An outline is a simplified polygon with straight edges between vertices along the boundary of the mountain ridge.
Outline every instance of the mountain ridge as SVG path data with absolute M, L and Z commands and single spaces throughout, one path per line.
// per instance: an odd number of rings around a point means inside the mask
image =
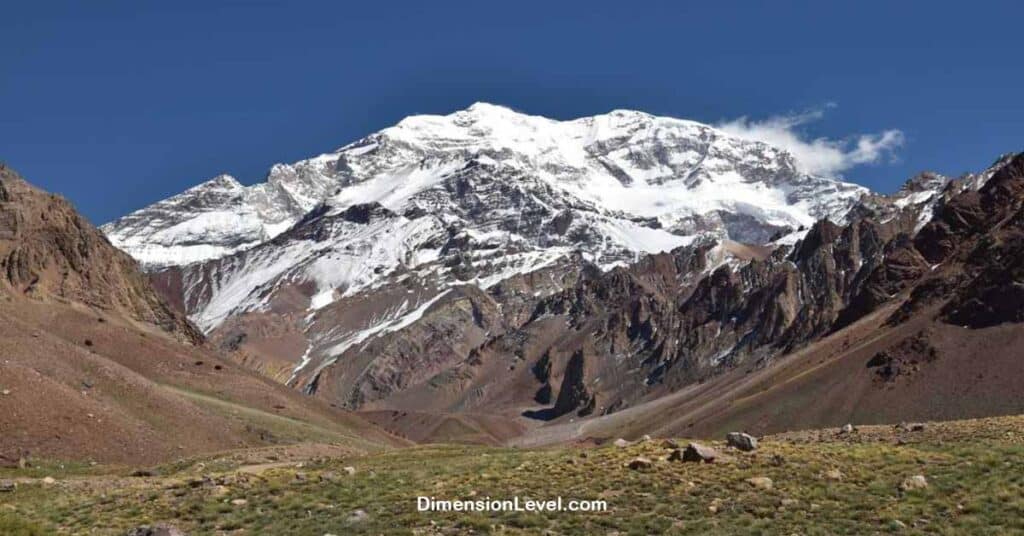
M 136 240 L 145 249 L 150 230 L 135 226 L 163 210 L 192 206 L 225 212 L 277 187 L 285 196 L 270 217 L 290 214 L 272 234 L 261 230 L 252 241 L 224 242 L 216 231 L 209 243 L 181 241 L 172 246 L 239 247 L 216 258 L 172 265 L 150 264 L 151 274 L 216 345 L 243 363 L 309 395 L 381 418 L 392 412 L 415 411 L 419 417 L 395 418 L 396 431 L 425 437 L 411 428 L 452 415 L 487 415 L 513 436 L 580 418 L 597 420 L 741 369 L 770 369 L 776 361 L 822 341 L 886 307 L 933 269 L 921 253 L 941 243 L 934 220 L 985 189 L 1016 157 L 1004 156 L 983 172 L 954 178 L 926 172 L 911 178 L 893 195 L 881 195 L 841 181 L 800 173 L 791 155 L 765 144 L 732 138 L 698 123 L 625 111 L 559 122 L 484 103 L 444 116 L 414 116 L 333 152 L 290 165 L 274 165 L 267 182 L 247 187 L 222 176 L 174 202 L 145 209 L 106 229 L 118 240 Z M 220 221 L 200 210 L 171 214 L 169 230 L 181 225 L 201 239 L 205 223 Z M 990 300 L 997 277 L 973 293 Z M 469 436 L 510 440 L 477 430 Z
M 614 187 L 615 182 L 644 186 L 669 180 L 686 181 L 689 187 L 697 186 L 709 173 L 739 171 L 798 176 L 791 155 L 760 142 L 740 140 L 702 123 L 621 110 L 564 122 L 517 113 L 497 105 L 480 103 L 446 116 L 421 115 L 407 117 L 397 124 L 335 150 L 291 164 L 274 164 L 264 182 L 246 187 L 224 174 L 180 194 L 102 226 L 115 243 L 143 262 L 160 267 L 219 257 L 275 236 L 337 191 L 372 179 L 379 173 L 410 173 L 405 182 L 423 177 L 402 166 L 425 163 L 428 159 L 445 160 L 449 165 L 470 162 L 486 165 L 501 161 L 512 167 L 523 165 L 537 175 L 557 173 L 563 179 L 546 181 L 550 184 L 580 182 L 587 175 L 604 176 L 597 184 L 591 181 L 584 184 L 607 190 L 605 197 L 571 192 L 583 203 L 609 204 L 607 197 L 630 191 Z M 747 152 L 717 171 L 711 166 L 716 155 L 707 153 L 719 139 L 727 151 L 738 147 Z M 176 204 L 189 205 L 211 221 L 173 219 Z M 204 251 L 195 241 L 200 231 L 208 235 L 206 242 L 221 241 L 218 234 L 230 227 L 240 230 Z M 811 224 L 811 219 L 783 210 L 781 214 L 767 215 L 793 223 Z M 226 211 L 205 209 L 228 201 L 217 197 L 229 196 L 239 217 L 228 217 Z M 829 179 L 854 198 L 867 190 Z M 663 213 L 683 208 L 699 215 L 710 211 L 681 206 L 677 198 Z M 151 248 L 162 244 L 183 256 L 162 256 Z M 675 161 L 665 156 L 666 150 L 680 156 L 680 148 L 688 151 Z M 651 144 L 647 153 L 631 149 L 631 145 Z M 370 187 L 385 188 L 397 184 L 378 180 Z M 160 222 L 154 229 L 144 229 L 143 220 Z M 645 206 L 650 190 L 635 195 Z M 634 210 L 626 207 L 602 207 L 611 210 Z M 739 188 L 729 194 L 734 200 L 743 188 Z M 379 199 L 385 206 L 397 199 Z M 334 201 L 340 205 L 350 200 L 342 198 Z M 680 147 L 665 147 L 676 140 Z M 449 171 L 440 166 L 434 174 Z M 649 216 L 630 212 L 634 218 Z

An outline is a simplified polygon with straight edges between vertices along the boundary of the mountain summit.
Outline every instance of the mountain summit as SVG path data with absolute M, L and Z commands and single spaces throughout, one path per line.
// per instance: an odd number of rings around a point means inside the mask
M 438 337 L 437 359 L 409 349 L 401 354 L 419 353 L 417 379 L 409 379 L 409 363 L 395 364 L 402 382 L 426 380 L 511 323 L 527 320 L 538 300 L 562 290 L 590 271 L 632 264 L 643 256 L 693 245 L 707 256 L 698 263 L 707 270 L 750 254 L 729 244 L 765 244 L 781 236 L 790 244 L 819 219 L 842 223 L 868 190 L 836 179 L 802 173 L 790 153 L 764 143 L 740 139 L 701 123 L 622 110 L 568 121 L 526 115 L 501 106 L 481 103 L 445 116 L 417 115 L 337 150 L 291 164 L 273 165 L 265 182 L 247 187 L 225 174 L 103 226 L 112 243 L 131 254 L 152 272 L 155 280 L 206 334 L 270 375 L 313 391 L 323 369 L 376 338 L 410 328 L 429 311 L 450 310 L 445 326 L 432 326 L 423 337 Z M 341 381 L 357 391 L 368 380 L 365 376 Z M 482 293 L 504 293 L 497 302 Z
M 503 233 L 507 239 L 524 239 L 534 247 L 549 249 L 543 238 L 554 233 L 533 224 L 552 222 L 556 228 L 592 236 L 607 246 L 587 254 L 598 262 L 611 262 L 629 252 L 655 252 L 685 243 L 687 238 L 704 232 L 745 242 L 762 242 L 779 230 L 808 226 L 821 217 L 841 218 L 866 189 L 830 178 L 799 173 L 790 153 L 762 143 L 740 139 L 700 123 L 622 110 L 564 122 L 526 115 L 501 106 L 479 103 L 446 116 L 418 115 L 329 153 L 291 164 L 273 165 L 265 182 L 247 187 L 226 174 L 103 226 L 111 241 L 150 267 L 159 268 L 222 257 L 276 237 L 322 203 L 338 209 L 372 201 L 413 220 L 426 215 L 443 217 L 445 224 Z

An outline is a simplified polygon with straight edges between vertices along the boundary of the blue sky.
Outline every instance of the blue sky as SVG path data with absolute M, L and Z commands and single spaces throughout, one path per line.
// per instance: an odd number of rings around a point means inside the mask
M 797 145 L 817 167 L 879 190 L 889 191 L 923 168 L 953 174 L 984 167 L 1002 153 L 1024 149 L 1024 75 L 1019 25 L 1024 9 L 1014 2 L 832 2 L 526 2 L 17 2 L 6 5 L 0 23 L 0 157 L 36 184 L 69 197 L 94 222 L 101 223 L 225 171 L 248 183 L 260 181 L 272 163 L 292 161 L 330 150 L 417 113 L 448 113 L 480 100 L 502 104 L 530 113 L 566 119 L 626 108 L 720 124 L 749 135 L 767 136 Z

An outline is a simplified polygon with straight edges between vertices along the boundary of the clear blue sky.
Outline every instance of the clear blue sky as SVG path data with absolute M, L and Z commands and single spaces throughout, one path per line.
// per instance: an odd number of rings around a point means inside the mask
M 844 8 L 833 2 L 575 2 L 513 2 L 280 2 L 237 3 L 206 1 L 7 2 L 0 18 L 0 158 L 41 186 L 68 196 L 94 222 L 101 223 L 225 171 L 248 183 L 259 181 L 273 162 L 288 162 L 336 148 L 415 113 L 448 113 L 479 100 L 505 104 L 527 112 L 566 119 L 624 107 L 714 123 L 746 116 L 754 120 L 824 108 L 823 118 L 794 127 L 803 137 L 851 141 L 858 135 L 900 129 L 904 143 L 877 163 L 845 169 L 844 177 L 886 192 L 923 168 L 953 174 L 984 167 L 1000 153 L 1024 149 L 1023 8 L 1013 2 L 848 2 Z

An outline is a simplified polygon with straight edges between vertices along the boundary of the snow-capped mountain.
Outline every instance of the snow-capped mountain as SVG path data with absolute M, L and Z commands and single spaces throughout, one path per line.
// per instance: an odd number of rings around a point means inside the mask
M 851 204 L 867 190 L 844 182 L 799 173 L 790 154 L 765 144 L 738 139 L 699 123 L 624 110 L 565 122 L 525 115 L 503 107 L 479 103 L 448 116 L 415 116 L 336 151 L 292 164 L 274 165 L 265 182 L 247 188 L 226 174 L 103 226 L 111 241 L 152 269 L 221 257 L 276 237 L 323 201 L 342 209 L 353 204 L 378 202 L 392 211 L 414 215 L 419 211 L 451 219 L 443 210 L 471 204 L 452 197 L 479 197 L 479 187 L 497 181 L 493 194 L 527 195 L 526 203 L 551 215 L 563 209 L 594 215 L 596 230 L 615 241 L 627 242 L 640 232 L 639 243 L 622 244 L 640 252 L 680 242 L 675 237 L 712 232 L 743 241 L 761 241 L 778 228 L 805 226 L 824 216 L 841 219 Z M 489 199 L 477 204 L 500 210 L 505 199 Z M 630 221 L 654 232 L 622 229 L 622 221 Z
M 167 280 L 163 285 L 175 289 L 193 321 L 208 334 L 246 338 L 256 331 L 268 332 L 266 317 L 285 319 L 291 332 L 274 335 L 275 354 L 288 353 L 296 366 L 290 376 L 313 382 L 308 372 L 332 364 L 342 353 L 374 336 L 408 326 L 436 302 L 457 299 L 452 289 L 467 284 L 485 290 L 511 277 L 547 270 L 551 277 L 578 269 L 578 258 L 604 269 L 633 262 L 641 256 L 713 239 L 761 245 L 825 218 L 841 223 L 868 190 L 839 180 L 800 173 L 791 154 L 767 144 L 735 138 L 704 124 L 625 110 L 563 122 L 530 115 L 489 104 L 478 104 L 446 116 L 414 116 L 338 150 L 289 165 L 274 165 L 266 182 L 247 187 L 223 175 L 102 227 L 112 242 Z M 531 299 L 560 288 L 531 282 Z M 710 268 L 729 260 L 726 248 L 714 248 Z

